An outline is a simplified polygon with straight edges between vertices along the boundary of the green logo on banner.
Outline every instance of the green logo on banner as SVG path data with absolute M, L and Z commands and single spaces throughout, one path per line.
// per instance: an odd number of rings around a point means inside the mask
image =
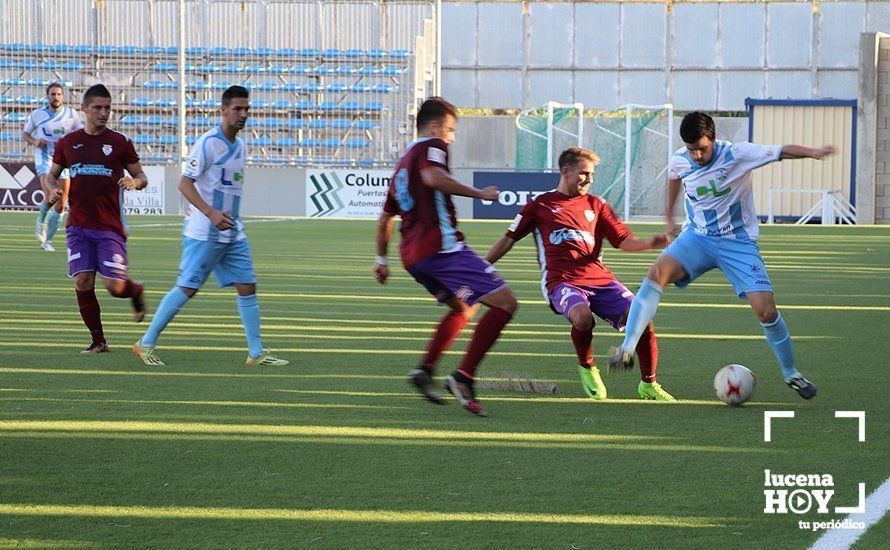
M 315 207 L 316 211 L 311 217 L 325 217 L 330 216 L 342 209 L 344 206 L 339 197 L 339 191 L 345 187 L 340 180 L 336 173 L 322 173 L 310 176 L 311 183 L 314 190 L 310 194 L 310 200 Z

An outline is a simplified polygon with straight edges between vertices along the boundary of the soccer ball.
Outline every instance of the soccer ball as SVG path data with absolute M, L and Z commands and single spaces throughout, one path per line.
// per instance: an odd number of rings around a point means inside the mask
M 717 397 L 722 401 L 730 405 L 738 405 L 745 402 L 751 398 L 754 393 L 756 382 L 753 372 L 744 366 L 736 364 L 730 364 L 719 370 L 714 379 L 714 386 Z

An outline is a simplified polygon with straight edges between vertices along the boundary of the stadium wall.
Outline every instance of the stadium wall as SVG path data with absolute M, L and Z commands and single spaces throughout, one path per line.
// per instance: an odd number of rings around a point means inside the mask
M 861 51 L 859 77 L 859 107 L 857 121 L 857 167 L 856 172 L 857 222 L 861 224 L 890 224 L 890 35 L 879 33 L 864 33 L 861 37 Z

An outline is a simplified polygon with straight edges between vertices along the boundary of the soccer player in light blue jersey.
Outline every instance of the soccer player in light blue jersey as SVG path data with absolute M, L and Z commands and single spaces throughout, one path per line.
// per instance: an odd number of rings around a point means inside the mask
M 61 199 L 50 205 L 52 192 L 47 179 L 52 163 L 55 145 L 60 138 L 69 133 L 83 128 L 83 124 L 77 112 L 72 108 L 63 105 L 64 97 L 64 86 L 57 82 L 53 82 L 46 87 L 47 106 L 33 111 L 23 127 L 23 139 L 34 147 L 34 162 L 38 177 L 46 198 L 39 206 L 38 215 L 35 225 L 35 234 L 43 249 L 50 252 L 55 251 L 51 241 L 59 226 L 60 218 L 64 211 L 70 183 L 69 171 L 65 168 L 58 179 L 62 192 Z
M 764 146 L 745 142 L 735 143 L 715 139 L 715 127 L 712 118 L 704 113 L 694 112 L 684 116 L 679 132 L 685 145 L 673 155 L 668 168 L 668 194 L 666 218 L 668 232 L 674 233 L 672 210 L 680 191 L 684 190 L 686 218 L 679 236 L 658 258 L 651 267 L 630 309 L 624 342 L 613 350 L 609 368 L 627 369 L 633 366 L 633 352 L 641 335 L 655 314 L 665 286 L 672 282 L 682 288 L 703 274 L 717 267 L 726 275 L 739 297 L 747 299 L 762 325 L 766 339 L 775 354 L 786 383 L 806 400 L 814 397 L 818 389 L 796 369 L 791 338 L 787 325 L 776 307 L 771 283 L 757 244 L 758 226 L 752 188 L 752 170 L 775 161 L 804 158 L 820 159 L 834 153 L 834 146 L 812 148 L 798 145 Z
M 134 346 L 134 353 L 149 365 L 164 366 L 154 351 L 159 335 L 189 299 L 196 294 L 212 271 L 220 287 L 236 286 L 239 313 L 245 330 L 249 350 L 246 365 L 251 366 L 284 366 L 290 362 L 276 357 L 263 348 L 260 332 L 260 312 L 256 291 L 256 280 L 250 248 L 239 213 L 243 187 L 246 161 L 245 144 L 236 134 L 245 126 L 249 110 L 249 91 L 242 86 L 231 86 L 222 94 L 221 125 L 201 135 L 194 145 L 180 181 L 179 190 L 190 204 L 184 224 L 181 262 L 177 285 L 163 298 L 145 334 Z

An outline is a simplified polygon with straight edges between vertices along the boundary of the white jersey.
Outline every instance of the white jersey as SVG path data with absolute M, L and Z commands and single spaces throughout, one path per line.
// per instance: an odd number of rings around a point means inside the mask
M 35 152 L 35 162 L 39 155 L 41 161 L 37 164 L 46 164 L 51 163 L 56 142 L 68 133 L 81 129 L 83 125 L 77 111 L 70 107 L 64 106 L 54 111 L 48 107 L 43 107 L 32 112 L 23 128 L 23 132 L 36 139 L 41 139 L 47 144 Z
M 765 146 L 744 142 L 734 144 L 728 141 L 716 140 L 714 144 L 714 152 L 711 162 L 703 167 L 692 162 L 685 147 L 678 150 L 671 158 L 668 169 L 668 179 L 681 179 L 684 188 L 686 218 L 682 229 L 710 236 L 756 240 L 759 234 L 757 214 L 754 203 L 751 171 L 768 163 L 779 160 L 782 146 Z
M 203 199 L 214 209 L 228 212 L 236 224 L 231 230 L 219 231 L 203 213 L 190 204 L 187 210 L 183 231 L 184 236 L 203 241 L 232 242 L 245 238 L 243 224 L 240 218 L 240 205 L 244 180 L 244 173 L 246 162 L 245 145 L 242 139 L 237 138 L 231 143 L 222 132 L 220 126 L 202 134 L 195 143 L 182 174 L 195 181 L 195 187 Z

